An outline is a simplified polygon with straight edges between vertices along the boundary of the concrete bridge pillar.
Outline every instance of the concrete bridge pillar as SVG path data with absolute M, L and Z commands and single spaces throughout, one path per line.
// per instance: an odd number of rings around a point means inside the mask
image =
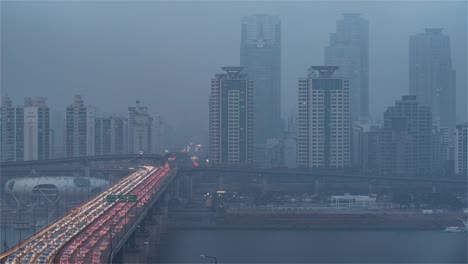
M 378 191 L 376 186 L 378 185 L 377 182 L 379 180 L 375 179 L 371 179 L 369 182 L 369 195 L 370 195 L 377 192 Z
M 262 180 L 262 190 L 263 194 L 267 193 L 268 189 L 268 177 L 267 175 L 263 175 Z
M 224 176 L 222 175 L 218 175 L 217 181 L 218 179 L 218 185 L 217 190 L 224 190 Z
M 314 190 L 315 188 L 314 192 L 315 190 L 314 196 L 318 196 L 319 195 L 320 187 L 320 181 L 319 179 L 315 179 L 314 184 Z
M 189 200 L 192 200 L 193 198 L 193 176 L 189 175 L 188 178 L 188 190 Z
M 134 249 L 136 245 L 136 239 L 135 234 L 136 230 L 128 237 L 127 244 L 129 248 Z
M 84 177 L 89 178 L 90 176 L 90 169 L 89 165 L 85 165 L 84 168 Z
M 176 179 L 175 185 L 176 183 L 175 190 L 175 195 L 177 199 L 180 198 L 180 179 L 178 176 Z
M 169 206 L 169 201 L 171 198 L 169 192 L 166 192 L 163 196 L 163 200 L 160 207 L 161 221 L 160 223 L 161 229 L 165 229 L 167 225 L 168 214 Z
M 112 261 L 112 263 L 124 263 L 123 258 L 124 260 L 124 254 L 123 250 L 124 252 L 123 246 L 115 255 Z

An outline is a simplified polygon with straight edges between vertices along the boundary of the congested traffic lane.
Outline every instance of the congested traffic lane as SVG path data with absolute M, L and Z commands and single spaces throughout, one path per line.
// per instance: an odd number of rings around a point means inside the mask
M 105 203 L 106 195 L 113 194 L 125 194 L 132 190 L 144 178 L 152 174 L 158 169 L 151 166 L 139 167 L 139 170 L 123 179 L 119 182 L 86 203 L 72 210 L 71 212 L 20 245 L 17 249 L 7 253 L 8 255 L 6 263 L 48 263 L 52 262 L 53 258 L 58 251 L 75 236 L 79 234 L 82 230 L 100 216 L 101 216 L 114 205 Z
M 56 262 L 63 264 L 74 263 L 106 263 L 112 248 L 118 241 L 128 230 L 135 222 L 142 209 L 159 190 L 163 179 L 169 171 L 169 166 L 167 165 L 152 173 L 144 182 L 142 182 L 132 190 L 131 194 L 138 197 L 137 203 L 118 203 L 118 206 L 111 208 L 108 212 L 86 228 L 82 235 L 76 237 L 59 252 L 56 257 Z
M 82 242 L 92 233 L 93 229 L 88 229 L 83 233 L 81 233 L 67 245 L 67 248 L 64 254 L 60 254 L 59 259 L 63 259 L 65 262 L 71 256 L 70 252 L 80 248 L 81 254 L 85 254 L 87 245 Z M 158 170 L 157 168 L 147 173 L 142 176 L 133 178 L 131 184 L 125 188 L 124 192 L 110 192 L 106 195 L 115 194 L 122 194 L 126 195 L 127 194 L 139 185 L 146 181 L 147 178 L 153 173 Z M 106 203 L 106 201 L 102 201 L 107 204 L 109 209 L 104 213 L 99 215 L 91 221 L 94 223 L 96 219 L 108 219 L 114 215 L 117 210 L 124 205 L 120 204 Z M 58 250 L 54 252 L 54 258 L 58 251 Z

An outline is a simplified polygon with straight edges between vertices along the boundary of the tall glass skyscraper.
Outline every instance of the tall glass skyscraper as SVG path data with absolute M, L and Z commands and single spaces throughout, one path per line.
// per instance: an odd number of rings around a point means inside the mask
M 242 19 L 240 58 L 240 64 L 244 67 L 244 71 L 253 82 L 254 104 L 254 161 L 257 166 L 265 167 L 271 164 L 267 159 L 265 145 L 269 139 L 280 138 L 281 134 L 281 30 L 281 22 L 279 17 L 268 15 L 261 14 L 257 15 L 247 16 Z
M 410 73 L 409 78 L 409 91 L 411 95 L 416 95 L 420 105 L 431 107 L 432 113 L 433 123 L 441 127 L 448 127 L 453 133 L 456 123 L 456 95 L 455 72 L 452 66 L 451 58 L 450 41 L 449 36 L 443 34 L 441 28 L 428 28 L 425 32 L 414 35 L 410 37 L 410 43 L 409 66 Z
M 325 47 L 324 54 L 325 65 L 330 66 L 339 66 L 338 75 L 350 81 L 350 103 L 352 120 L 367 120 L 369 117 L 369 29 L 368 21 L 360 17 L 360 14 L 343 14 L 344 18 L 337 21 L 336 32 L 331 34 L 329 46 Z

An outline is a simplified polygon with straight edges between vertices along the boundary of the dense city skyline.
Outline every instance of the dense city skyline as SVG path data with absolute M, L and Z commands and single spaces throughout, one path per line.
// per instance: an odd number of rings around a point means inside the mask
M 467 263 L 468 196 L 468 103 L 467 68 L 468 1 L 290 1 L 286 2 L 204 1 L 157 1 L 1 1 L 0 202 L 0 263 L 14 263 L 308 263 Z
M 126 106 L 137 100 L 152 97 L 155 110 L 171 120 L 170 124 L 176 128 L 186 125 L 196 127 L 198 136 L 206 134 L 208 125 L 206 97 L 208 93 L 209 79 L 223 65 L 239 65 L 239 44 L 241 40 L 241 18 L 246 15 L 258 13 L 267 13 L 280 16 L 282 23 L 282 117 L 287 116 L 296 109 L 297 94 L 296 82 L 310 66 L 323 64 L 323 50 L 329 43 L 329 37 L 336 29 L 336 21 L 342 17 L 342 13 L 358 13 L 369 22 L 370 76 L 369 90 L 371 116 L 382 121 L 384 110 L 402 95 L 409 93 L 409 37 L 429 27 L 441 27 L 451 39 L 453 67 L 457 72 L 457 114 L 463 116 L 463 102 L 466 97 L 466 25 L 466 13 L 463 3 L 401 3 L 404 7 L 387 3 L 351 3 L 341 4 L 316 2 L 286 6 L 279 3 L 264 4 L 218 3 L 204 9 L 204 4 L 193 7 L 201 12 L 195 17 L 176 3 L 149 3 L 131 6 L 127 10 L 122 2 L 108 7 L 102 3 L 88 3 L 71 7 L 63 3 L 45 4 L 3 3 L 2 43 L 3 63 L 9 67 L 2 67 L 2 94 L 7 93 L 14 102 L 21 102 L 24 96 L 46 96 L 50 107 L 54 110 L 64 108 L 68 103 L 58 98 L 69 98 L 75 94 L 82 94 L 91 105 L 99 106 L 98 112 L 126 113 Z M 319 25 L 312 18 L 303 24 L 307 8 L 312 12 L 321 12 L 328 15 L 322 17 Z M 124 16 L 127 12 L 139 12 L 139 19 L 130 21 Z M 220 9 L 212 19 L 204 15 L 207 11 Z M 106 7 L 107 19 L 101 19 L 99 11 Z M 21 41 L 37 35 L 33 43 Z M 171 23 L 161 24 L 169 14 Z M 120 91 L 110 100 L 106 100 L 108 95 Z M 90 22 L 81 20 L 84 13 Z M 168 78 L 176 74 L 185 78 Z M 399 17 L 388 16 L 398 11 Z M 63 12 L 48 12 L 57 8 Z M 49 22 L 43 19 L 47 13 Z M 36 8 L 26 10 L 29 5 Z M 218 23 L 210 23 L 214 18 Z M 172 12 L 164 13 L 167 8 Z M 189 46 L 183 44 L 191 41 Z

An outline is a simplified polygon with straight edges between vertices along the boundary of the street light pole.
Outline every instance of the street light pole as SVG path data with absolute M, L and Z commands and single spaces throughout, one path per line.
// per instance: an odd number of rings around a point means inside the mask
M 4 234 L 3 236 L 4 240 L 3 245 L 4 251 L 2 252 L 6 252 L 7 250 L 6 234 L 7 220 L 6 222 L 7 217 L 6 219 L 6 213 L 4 216 Z
M 217 264 L 217 257 L 205 255 L 200 255 L 200 257 L 206 258 L 213 259 L 215 264 Z
M 33 226 L 34 230 L 34 236 L 36 233 L 36 207 L 34 207 L 33 212 L 33 222 L 34 228 Z
M 21 241 L 22 231 L 21 216 L 21 208 L 22 208 L 20 205 L 19 212 L 19 237 L 18 248 L 20 247 Z

